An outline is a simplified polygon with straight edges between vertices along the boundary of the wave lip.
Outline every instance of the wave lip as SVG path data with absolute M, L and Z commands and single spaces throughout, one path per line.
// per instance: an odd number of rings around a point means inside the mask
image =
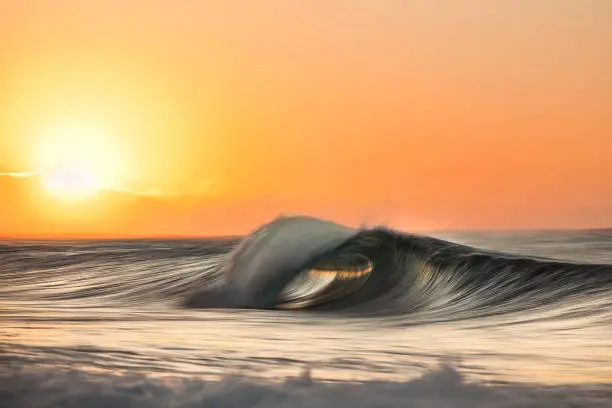
M 216 293 L 226 293 L 226 299 L 220 305 L 229 304 L 235 307 L 250 308 L 272 308 L 277 304 L 279 294 L 294 278 L 299 273 L 313 266 L 327 253 L 343 243 L 359 231 L 331 222 L 303 216 L 279 217 L 260 227 L 246 237 L 230 255 L 222 268 L 223 282 Z M 191 305 L 211 305 L 209 289 L 191 295 L 187 301 Z

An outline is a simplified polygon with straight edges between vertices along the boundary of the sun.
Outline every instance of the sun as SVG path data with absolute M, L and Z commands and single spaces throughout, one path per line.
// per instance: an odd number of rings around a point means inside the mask
M 102 189 L 103 186 L 98 175 L 95 174 L 92 170 L 85 167 L 80 167 L 76 166 L 55 170 L 43 176 L 43 183 L 47 190 L 55 194 L 63 196 L 76 198 L 89 196 Z
M 82 122 L 67 122 L 57 123 L 44 129 L 40 134 L 34 149 L 35 155 L 36 170 L 41 176 L 42 183 L 46 190 L 59 197 L 66 198 L 80 198 L 90 196 L 110 186 L 117 185 L 120 174 L 121 164 L 116 146 L 112 144 L 114 134 L 106 130 L 99 124 Z

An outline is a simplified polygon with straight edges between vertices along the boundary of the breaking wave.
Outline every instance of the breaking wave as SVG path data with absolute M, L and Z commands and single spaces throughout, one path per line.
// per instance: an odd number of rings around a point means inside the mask
M 350 313 L 361 315 L 410 315 L 412 319 L 451 320 L 557 307 L 560 315 L 598 315 L 610 318 L 612 301 L 612 265 L 582 263 L 513 255 L 481 250 L 425 236 L 414 235 L 383 228 L 357 230 L 309 217 L 283 217 L 261 227 L 243 240 L 219 265 L 221 281 L 189 295 L 185 303 L 189 307 L 223 307 L 301 309 Z

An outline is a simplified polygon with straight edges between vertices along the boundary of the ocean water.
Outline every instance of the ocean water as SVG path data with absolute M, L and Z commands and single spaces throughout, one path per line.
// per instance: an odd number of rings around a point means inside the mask
M 612 407 L 612 231 L 551 231 L 436 234 L 436 239 L 386 230 L 367 230 L 333 248 L 333 256 L 318 257 L 301 272 L 293 271 L 274 292 L 277 303 L 257 300 L 235 306 L 207 304 L 205 308 L 188 300 L 204 288 L 216 287 L 230 268 L 237 268 L 237 252 L 254 277 L 243 285 L 259 284 L 272 265 L 287 265 L 287 256 L 312 251 L 313 235 L 293 246 L 245 246 L 239 239 L 82 241 L 0 241 L 0 407 L 325 407 L 329 406 L 376 407 Z M 360 253 L 361 262 L 346 254 Z M 294 228 L 292 236 L 308 235 Z M 292 240 L 281 234 L 283 245 Z M 369 259 L 367 269 L 358 265 Z

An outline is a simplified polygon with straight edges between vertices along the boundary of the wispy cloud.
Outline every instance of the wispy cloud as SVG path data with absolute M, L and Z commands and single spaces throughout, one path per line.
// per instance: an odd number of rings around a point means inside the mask
M 21 178 L 25 178 L 34 176 L 38 175 L 38 173 L 32 172 L 0 172 L 0 177 L 6 177 Z
M 161 189 L 157 188 L 144 190 L 140 190 L 124 187 L 117 187 L 113 190 L 120 192 L 137 196 L 141 196 L 158 197 L 169 195 L 168 193 Z
M 200 198 L 208 196 L 218 196 L 223 190 L 224 184 L 218 179 L 208 179 L 200 182 L 190 189 L 179 191 L 166 190 L 160 188 L 138 189 L 120 185 L 115 185 L 107 187 L 106 190 L 135 196 L 146 197 L 171 198 Z
M 218 196 L 223 191 L 224 186 L 220 179 L 206 179 L 194 184 L 194 187 L 183 190 L 171 191 L 155 187 L 143 189 L 136 188 L 119 184 L 107 184 L 99 189 L 103 192 L 119 193 L 127 196 L 142 197 L 165 199 L 200 199 L 204 197 Z M 24 179 L 41 177 L 42 175 L 37 172 L 0 172 L 0 178 L 7 178 Z

